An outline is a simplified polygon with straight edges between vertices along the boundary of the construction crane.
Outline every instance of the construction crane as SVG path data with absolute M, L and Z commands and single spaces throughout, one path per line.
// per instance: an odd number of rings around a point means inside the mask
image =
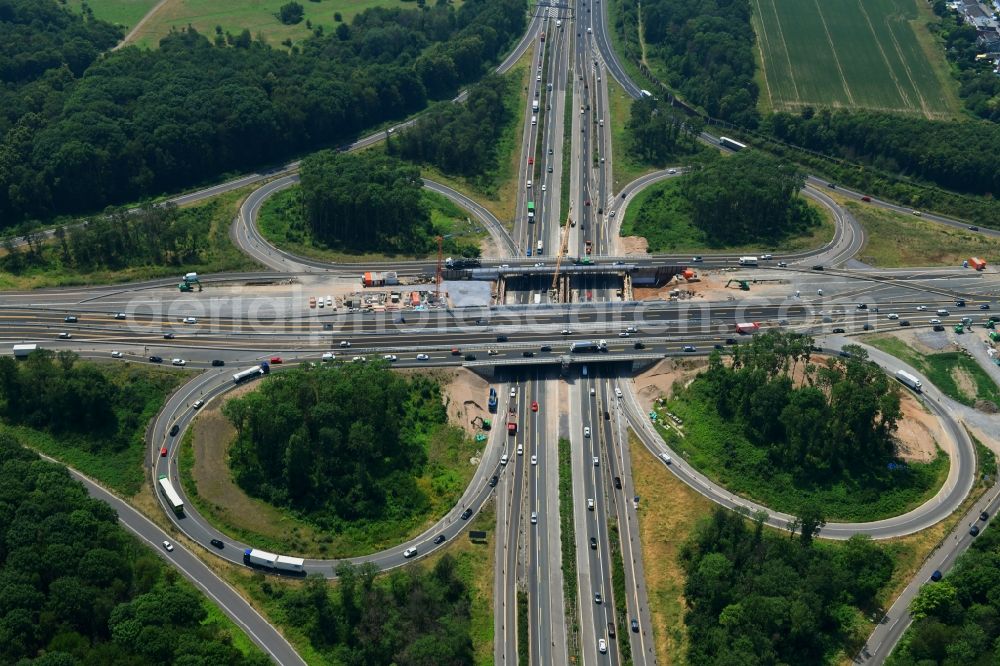
M 559 248 L 556 257 L 556 261 L 551 289 L 552 298 L 553 302 L 558 300 L 558 281 L 562 259 L 566 253 L 568 244 L 569 231 L 572 224 L 571 215 L 568 213 L 565 225 L 562 230 L 561 238 Z
M 435 303 L 440 304 L 441 302 L 441 290 L 443 278 L 443 243 L 444 237 L 439 235 L 436 238 L 438 246 L 438 251 L 436 271 L 435 282 L 436 286 L 435 291 Z

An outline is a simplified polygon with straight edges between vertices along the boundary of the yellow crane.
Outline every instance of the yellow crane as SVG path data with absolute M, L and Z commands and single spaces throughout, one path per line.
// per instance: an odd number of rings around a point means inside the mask
M 568 213 L 565 225 L 562 230 L 560 243 L 556 258 L 556 262 L 551 289 L 552 296 L 552 300 L 557 300 L 558 294 L 558 282 L 562 258 L 566 254 L 568 243 L 569 231 L 572 225 L 571 215 Z

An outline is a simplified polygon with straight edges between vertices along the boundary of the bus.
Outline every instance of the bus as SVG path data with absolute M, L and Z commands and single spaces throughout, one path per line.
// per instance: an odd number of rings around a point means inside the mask
M 534 219 L 535 211 L 535 205 L 533 201 L 528 201 L 527 204 L 528 218 L 530 222 Z
M 176 515 L 183 516 L 184 512 L 184 506 L 181 499 L 174 489 L 166 475 L 160 475 L 158 482 L 162 493 Z
M 723 136 L 719 138 L 719 145 L 728 148 L 733 151 L 738 151 L 747 148 L 747 145 L 739 142 L 727 137 Z

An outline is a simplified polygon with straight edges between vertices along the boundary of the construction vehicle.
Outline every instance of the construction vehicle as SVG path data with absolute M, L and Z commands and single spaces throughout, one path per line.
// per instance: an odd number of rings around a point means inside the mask
M 200 293 L 203 289 L 198 277 L 197 273 L 189 272 L 183 277 L 183 281 L 177 285 L 180 292 L 194 292 L 193 285 L 197 284 Z
M 476 416 L 471 422 L 472 426 L 476 427 L 477 425 L 483 429 L 483 430 L 488 431 L 492 429 L 492 423 L 490 419 L 487 419 L 480 416 Z
M 989 339 L 994 342 L 1000 342 L 1000 333 L 996 332 L 997 331 L 992 331 L 989 335 Z
M 968 261 L 969 266 L 978 271 L 981 271 L 985 269 L 987 265 L 985 261 L 977 257 L 971 257 Z
M 697 274 L 694 270 L 687 268 L 677 275 L 685 280 L 685 281 L 690 282 L 699 281 L 699 278 Z
M 963 334 L 965 331 L 965 325 L 961 323 L 955 325 L 953 330 L 957 334 Z
M 726 283 L 725 288 L 729 288 L 733 283 L 737 284 L 740 290 L 745 291 L 750 291 L 750 284 L 748 280 L 731 279 Z
M 586 240 L 585 243 L 585 254 L 587 255 L 591 255 L 592 253 L 593 245 L 591 240 Z
M 556 256 L 556 262 L 554 270 L 552 284 L 550 290 L 550 294 L 552 302 L 560 302 L 559 295 L 558 282 L 562 260 L 566 253 L 569 239 L 569 229 L 576 224 L 568 213 L 566 223 L 562 229 L 560 244 Z

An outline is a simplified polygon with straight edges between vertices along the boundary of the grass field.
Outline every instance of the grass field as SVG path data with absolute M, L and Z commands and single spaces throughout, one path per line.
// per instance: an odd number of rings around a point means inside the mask
M 927 267 L 947 265 L 958 266 L 971 256 L 978 256 L 990 263 L 1000 258 L 1000 240 L 961 228 L 955 228 L 920 219 L 914 216 L 877 208 L 857 202 L 847 202 L 845 205 L 865 230 L 865 243 L 856 258 L 864 263 L 878 267 L 905 267 L 912 266 Z
M 324 0 L 320 2 L 300 1 L 305 10 L 303 20 L 295 25 L 283 25 L 276 16 L 280 7 L 289 0 L 166 0 L 166 4 L 156 12 L 135 37 L 135 44 L 155 48 L 161 39 L 173 29 L 181 29 L 189 25 L 213 39 L 217 25 L 221 26 L 223 33 L 238 34 L 247 28 L 253 36 L 262 35 L 271 46 L 277 46 L 287 38 L 295 42 L 310 36 L 311 30 L 305 25 L 308 20 L 313 27 L 322 26 L 326 32 L 335 28 L 334 14 L 340 12 L 343 22 L 349 23 L 356 14 L 373 7 L 396 7 L 415 8 L 415 3 L 398 0 Z M 91 4 L 115 6 L 133 4 L 123 0 L 92 0 Z M 95 14 L 101 17 L 95 7 Z
M 807 106 L 857 108 L 917 114 L 930 118 L 947 118 L 958 114 L 959 104 L 954 84 L 950 79 L 943 53 L 930 35 L 925 23 L 935 20 L 924 0 L 750 0 L 757 39 L 761 107 L 765 110 L 796 112 Z
M 156 4 L 159 0 L 85 0 L 66 0 L 65 5 L 76 12 L 81 12 L 84 4 L 90 7 L 94 17 L 123 27 L 127 30 L 136 25 L 141 18 Z

